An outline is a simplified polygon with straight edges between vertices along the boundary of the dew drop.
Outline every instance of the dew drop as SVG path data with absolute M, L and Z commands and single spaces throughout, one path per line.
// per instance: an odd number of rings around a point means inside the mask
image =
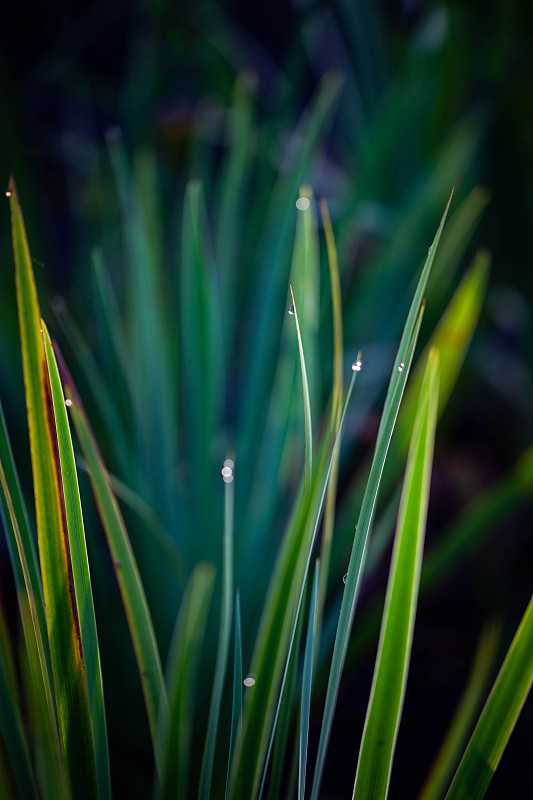
M 305 197 L 301 197 L 297 199 L 296 203 L 296 207 L 300 210 L 307 210 L 310 206 L 310 202 L 309 198 Z
M 352 364 L 352 370 L 355 371 L 361 371 L 362 366 L 362 362 L 359 360 Z
M 65 402 L 65 406 L 70 407 L 72 406 L 72 400 L 70 399 L 66 399 Z
M 234 466 L 235 466 L 234 461 L 230 458 L 226 458 L 223 463 L 223 467 L 226 467 L 232 470 L 233 470 Z
M 7 190 L 6 192 L 6 196 L 7 198 L 11 197 L 12 194 L 10 190 Z
M 343 577 L 343 583 L 346 584 L 347 582 L 348 577 L 348 573 L 346 573 Z
M 398 367 L 398 371 L 401 372 L 403 371 L 405 365 L 402 361 Z
M 250 687 L 254 686 L 256 682 L 255 678 L 248 676 L 243 681 L 244 686 L 249 687 Z
M 233 471 L 231 467 L 227 465 L 224 465 L 221 471 L 224 483 L 231 483 L 233 480 Z
M 431 249 L 432 251 L 431 245 L 428 249 L 428 257 L 431 253 Z
M 291 303 L 289 307 L 288 312 L 291 315 L 295 315 L 295 308 L 293 303 Z

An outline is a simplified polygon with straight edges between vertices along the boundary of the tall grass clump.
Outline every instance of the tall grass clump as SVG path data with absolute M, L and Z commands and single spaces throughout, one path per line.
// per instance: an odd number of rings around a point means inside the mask
M 224 151 L 209 180 L 190 179 L 167 237 L 160 202 L 159 161 L 150 150 L 129 154 L 117 128 L 107 134 L 109 168 L 120 213 L 120 249 L 94 249 L 91 262 L 93 313 L 73 313 L 66 299 L 38 299 L 26 229 L 13 176 L 8 189 L 34 498 L 18 477 L 17 467 L 29 461 L 24 441 L 13 450 L 2 413 L 0 447 L 2 516 L 17 602 L 15 621 L 0 615 L 0 795 L 7 797 L 79 798 L 83 797 L 228 798 L 324 797 L 329 751 L 338 746 L 333 723 L 342 682 L 366 647 L 377 648 L 364 725 L 345 730 L 354 799 L 387 797 L 405 696 L 419 593 L 429 591 L 449 568 L 479 546 L 491 523 L 533 486 L 533 465 L 529 450 L 500 487 L 480 498 L 423 555 L 437 424 L 455 385 L 477 323 L 486 286 L 490 256 L 480 249 L 460 279 L 454 276 L 486 201 L 478 188 L 456 201 L 443 178 L 445 156 L 428 178 L 430 203 L 418 199 L 356 277 L 345 314 L 341 294 L 343 273 L 363 221 L 316 199 L 309 182 L 339 94 L 339 79 L 327 75 L 281 159 L 278 143 L 256 124 L 250 76 L 239 78 L 226 120 Z M 420 797 L 482 798 L 531 686 L 533 675 L 533 607 L 530 601 L 495 680 L 492 670 L 499 656 L 497 624 L 484 629 L 470 680 Z M 374 597 L 358 612 L 363 587 L 391 547 L 392 553 L 383 609 Z M 437 228 L 433 238 L 424 238 L 428 223 Z M 435 205 L 445 211 L 436 227 Z M 363 430 L 377 411 L 375 428 Z

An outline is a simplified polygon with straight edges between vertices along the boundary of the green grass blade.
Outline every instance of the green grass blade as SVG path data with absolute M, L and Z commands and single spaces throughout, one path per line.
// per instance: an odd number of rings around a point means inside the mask
M 59 354 L 58 358 L 67 396 L 72 403 L 70 411 L 80 445 L 85 458 L 94 495 L 106 537 L 125 610 L 139 670 L 153 745 L 156 745 L 157 722 L 160 704 L 166 705 L 167 701 L 159 653 L 150 613 L 135 558 L 121 512 L 85 411 L 72 380 Z
M 446 796 L 446 800 L 480 800 L 484 795 L 513 730 L 518 717 L 533 683 L 533 596 L 532 596 L 471 738 Z
M 301 372 L 304 411 L 305 443 L 304 491 L 310 487 L 312 475 L 313 442 L 312 429 L 311 410 L 305 358 L 302 339 L 296 306 L 291 285 L 290 289 L 291 295 L 291 314 L 294 315 L 296 327 L 298 342 Z
M 264 694 L 254 694 L 254 701 L 246 709 L 253 735 L 249 737 L 249 731 L 245 724 L 243 751 L 239 752 L 241 770 L 237 777 L 236 798 L 245 790 L 255 796 L 259 782 L 261 764 L 264 758 L 260 797 L 264 788 L 268 765 L 280 712 L 299 620 L 310 565 L 334 457 L 340 442 L 344 420 L 358 372 L 354 369 L 346 398 L 338 431 L 331 448 L 323 446 L 312 487 L 294 517 L 295 523 L 289 527 L 270 588 L 256 642 L 256 650 L 254 654 L 254 671 L 265 684 Z M 251 782 L 253 788 L 242 790 L 243 782 Z M 294 616 L 287 612 L 292 606 L 295 610 Z M 272 722 L 269 734 L 270 718 Z
M 86 678 L 99 794 L 99 798 L 111 798 L 111 791 L 108 745 L 100 658 L 83 520 L 74 454 L 64 395 L 50 338 L 45 325 L 41 320 L 54 412 L 66 519 L 70 548 L 71 567 L 74 584 Z
M 215 667 L 213 689 L 200 780 L 199 792 L 198 796 L 200 800 L 208 800 L 210 794 L 218 724 L 226 671 L 231 633 L 232 617 L 234 542 L 234 477 L 233 472 L 234 464 L 231 459 L 225 459 L 223 469 L 224 491 L 224 523 L 223 546 L 222 589 L 219 640 Z
M 134 407 L 138 412 L 137 422 L 144 452 L 145 473 L 151 477 L 148 488 L 152 500 L 162 511 L 162 516 L 171 530 L 176 530 L 175 494 L 172 479 L 177 445 L 175 420 L 176 394 L 174 377 L 175 369 L 171 353 L 159 345 L 163 342 L 176 340 L 177 328 L 171 330 L 167 324 L 167 311 L 166 298 L 161 294 L 162 278 L 161 250 L 152 227 L 154 215 L 152 208 L 156 194 L 156 169 L 153 163 L 137 172 L 137 182 L 133 178 L 119 130 L 115 129 L 108 136 L 109 153 L 120 201 L 128 266 L 126 281 L 129 331 L 128 339 L 136 375 L 141 377 L 134 382 L 135 398 Z M 144 179 L 144 185 L 138 185 Z
M 0 730 L 15 783 L 21 798 L 39 798 L 30 757 L 29 750 L 20 710 L 17 703 L 17 696 L 12 655 L 7 649 L 8 642 L 2 619 L 2 633 L 0 637 Z
M 37 556 L 29 525 L 27 512 L 21 490 L 20 484 L 6 425 L 2 407 L 0 403 L 0 461 L 4 472 L 6 488 L 9 493 L 13 507 L 12 513 L 17 522 L 20 541 L 16 539 L 13 526 L 9 524 L 10 516 L 10 511 L 7 504 L 7 497 L 5 491 L 2 495 L 1 511 L 4 522 L 4 527 L 16 584 L 17 592 L 20 592 L 24 584 L 24 577 L 21 570 L 21 561 L 24 560 L 28 569 L 27 579 L 35 600 L 38 622 L 44 638 L 46 639 L 46 621 L 42 588 Z M 15 556 L 20 546 L 21 556 Z M 49 652 L 46 660 L 49 665 Z
M 21 645 L 19 658 L 28 718 L 27 727 L 32 733 L 32 751 L 36 778 L 41 797 L 66 800 L 67 792 L 55 708 L 50 711 L 49 690 L 44 681 L 41 668 L 42 660 L 41 652 L 42 644 L 34 628 L 32 614 L 28 600 L 25 596 L 20 603 L 21 614 L 25 636 L 25 653 Z
M 319 579 L 320 566 L 317 560 L 314 576 L 310 607 L 302 677 L 302 691 L 300 712 L 299 753 L 298 794 L 299 800 L 304 800 L 305 794 L 305 788 L 309 726 L 314 655 Z
M 274 742 L 272 761 L 272 767 L 269 778 L 269 787 L 268 800 L 278 800 L 281 794 L 281 787 L 288 755 L 290 749 L 289 740 L 294 713 L 298 705 L 298 673 L 300 646 L 304 618 L 301 614 L 298 620 L 294 645 L 289 659 L 286 683 L 286 687 L 284 691 Z M 298 755 L 299 749 L 299 741 L 298 746 L 293 748 Z M 294 792 L 288 791 L 287 796 L 293 796 Z M 296 745 L 296 737 L 294 739 Z
M 383 800 L 387 797 L 393 758 L 405 693 L 417 605 L 432 465 L 439 387 L 439 360 L 437 351 L 432 350 L 429 356 L 412 435 L 402 493 L 376 663 L 359 756 L 353 796 L 354 800 L 362 800 L 370 797 Z
M 39 683 L 44 682 L 50 717 L 57 729 L 57 716 L 52 685 L 52 674 L 42 587 L 36 552 L 29 526 L 28 519 L 2 409 L 0 403 L 0 467 L 2 488 L 1 499 L 1 510 L 13 572 L 26 640 L 28 640 L 29 632 L 24 623 L 26 618 L 22 613 L 21 598 L 26 594 L 31 607 L 32 625 L 35 629 L 34 634 L 39 643 L 40 675 L 34 677 Z
M 55 430 L 52 429 L 53 412 L 41 326 L 39 307 L 26 234 L 15 183 L 11 176 L 9 185 L 19 318 L 34 485 L 39 552 L 54 684 L 63 757 L 68 789 L 72 797 L 95 797 L 97 793 L 96 774 L 85 672 L 79 634 L 78 614 L 69 573 L 69 543 L 62 499 L 59 460 Z
M 210 563 L 200 563 L 194 570 L 183 598 L 170 647 L 166 676 L 169 705 L 168 713 L 163 709 L 158 728 L 158 739 L 161 750 L 159 758 L 163 766 L 158 796 L 167 800 L 189 797 L 189 765 L 191 757 L 191 740 L 194 715 L 194 702 L 200 652 L 204 634 L 215 575 L 215 568 Z
M 320 315 L 320 264 L 315 203 L 311 187 L 305 185 L 300 188 L 297 203 L 297 220 L 291 268 L 291 285 L 298 300 L 298 317 L 303 349 L 306 355 L 307 378 L 309 389 L 311 416 L 316 422 L 318 416 L 321 385 L 320 362 L 318 348 L 318 330 Z
M 226 782 L 225 797 L 227 797 L 234 745 L 238 736 L 242 734 L 242 696 L 243 688 L 242 641 L 241 612 L 240 609 L 240 595 L 237 589 L 235 603 L 235 622 L 234 655 L 233 694 L 230 737 Z
M 10 523 L 5 528 L 12 535 L 18 558 L 13 554 L 12 560 L 17 564 L 17 571 L 21 572 L 20 580 L 16 576 L 17 584 L 17 596 L 23 627 L 27 653 L 31 668 L 34 694 L 46 709 L 41 715 L 39 720 L 46 729 L 46 734 L 53 759 L 61 772 L 61 761 L 57 713 L 53 691 L 46 625 L 42 626 L 39 616 L 38 596 L 34 595 L 34 589 L 31 578 L 31 569 L 28 562 L 28 553 L 19 525 L 19 521 L 4 470 L 2 462 L 0 460 L 0 482 L 2 486 L 7 518 Z
M 441 800 L 450 783 L 473 727 L 475 716 L 479 710 L 496 657 L 501 628 L 501 624 L 492 624 L 485 627 L 480 638 L 470 675 L 441 747 L 417 800 Z
M 397 365 L 404 362 L 412 331 L 426 288 L 430 273 L 450 206 L 453 195 L 453 190 L 452 190 L 435 237 L 430 248 L 416 288 L 400 343 L 397 356 Z M 386 398 L 378 435 L 379 440 L 383 426 L 387 417 L 388 410 L 391 403 L 397 381 L 397 377 L 396 370 L 393 370 Z
M 342 411 L 342 402 L 343 380 L 342 376 L 343 352 L 342 305 L 340 279 L 336 246 L 328 208 L 326 201 L 321 199 L 320 206 L 327 248 L 332 302 L 333 330 L 333 383 L 331 421 L 331 428 L 336 434 L 339 424 Z M 320 641 L 320 632 L 323 612 L 326 596 L 331 553 L 337 490 L 340 451 L 337 450 L 333 461 L 330 479 L 328 486 L 321 545 L 320 560 L 321 565 L 317 617 L 317 640 Z M 360 354 L 356 362 L 360 362 Z
M 316 800 L 320 786 L 331 729 L 337 696 L 360 585 L 367 543 L 384 466 L 398 411 L 412 361 L 424 310 L 424 303 L 421 303 L 417 317 L 411 327 L 411 335 L 407 350 L 401 362 L 395 362 L 390 385 L 395 388 L 388 408 L 384 408 L 381 427 L 381 434 L 378 439 L 356 529 L 337 629 L 327 690 L 311 797 Z
M 218 551 L 214 533 L 216 526 L 209 515 L 210 507 L 204 502 L 210 487 L 211 462 L 219 405 L 222 395 L 220 384 L 223 356 L 222 338 L 215 292 L 216 281 L 212 254 L 209 247 L 210 236 L 202 186 L 199 181 L 193 180 L 187 186 L 183 216 L 180 300 L 181 304 L 183 408 L 186 426 L 188 451 L 191 464 L 191 498 L 190 515 L 198 531 L 197 541 L 202 541 L 204 553 L 213 554 Z
M 433 346 L 440 352 L 439 418 L 448 401 L 462 366 L 478 320 L 486 290 L 490 257 L 487 252 L 481 251 L 477 255 L 473 263 L 463 278 L 433 333 L 426 349 L 427 353 Z M 410 380 L 398 418 L 397 428 L 402 450 L 406 451 L 409 439 L 409 428 L 415 415 L 417 397 L 423 380 L 422 367 L 426 360 L 423 354 Z
M 255 294 L 261 299 L 252 305 L 259 310 L 252 320 L 248 320 L 254 339 L 254 346 L 250 351 L 247 373 L 246 394 L 243 398 L 243 409 L 240 446 L 239 451 L 244 462 L 248 463 L 248 451 L 255 439 L 254 432 L 261 428 L 267 411 L 262 399 L 267 395 L 274 371 L 280 335 L 272 333 L 278 329 L 282 299 L 288 281 L 290 240 L 292 235 L 292 217 L 287 211 L 292 208 L 314 152 L 334 109 L 341 85 L 339 75 L 327 74 L 322 81 L 312 105 L 304 119 L 296 163 L 286 175 L 281 175 L 273 191 L 265 218 L 264 232 L 258 251 L 259 257 L 256 274 Z

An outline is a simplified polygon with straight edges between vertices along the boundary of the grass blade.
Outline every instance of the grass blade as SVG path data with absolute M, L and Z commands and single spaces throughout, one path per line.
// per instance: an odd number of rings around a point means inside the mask
M 52 428 L 53 413 L 40 319 L 40 314 L 26 233 L 14 180 L 12 176 L 9 183 L 13 244 L 15 259 L 17 295 L 34 485 L 40 561 L 53 675 L 63 756 L 68 789 L 71 796 L 91 798 L 97 796 L 96 773 L 85 672 L 79 634 L 78 613 L 69 575 L 69 543 L 60 487 L 61 479 L 55 432 Z
M 379 800 L 387 797 L 394 752 L 403 704 L 414 628 L 428 504 L 439 389 L 439 360 L 437 350 L 432 350 L 429 356 L 412 435 L 402 493 L 377 657 L 359 757 L 353 795 L 354 800 L 371 797 Z
M 332 397 L 331 428 L 336 434 L 339 426 L 342 409 L 342 401 L 343 381 L 342 376 L 343 348 L 342 308 L 340 278 L 339 274 L 337 253 L 333 231 L 326 201 L 321 199 L 320 206 L 327 248 L 332 302 L 333 330 L 333 388 Z M 320 641 L 320 632 L 324 605 L 326 597 L 335 515 L 340 450 L 337 450 L 333 461 L 330 479 L 328 486 L 321 545 L 320 560 L 321 565 L 317 617 L 317 640 Z
M 225 797 L 227 797 L 229 781 L 234 745 L 238 736 L 242 734 L 242 696 L 243 676 L 242 653 L 242 635 L 241 622 L 240 599 L 239 590 L 237 590 L 235 604 L 235 626 L 234 659 L 233 695 L 230 737 L 226 783 Z
M 315 569 L 309 614 L 308 626 L 304 658 L 302 681 L 302 690 L 300 714 L 299 758 L 298 793 L 299 800 L 304 800 L 306 775 L 310 709 L 314 655 L 319 579 L 320 568 L 318 560 Z
M 311 798 L 316 800 L 320 786 L 338 691 L 359 590 L 366 548 L 382 474 L 394 426 L 414 352 L 421 324 L 424 307 L 422 302 L 415 320 L 408 348 L 400 364 L 395 363 L 391 380 L 394 391 L 386 415 L 384 410 L 382 420 L 382 430 L 377 442 L 373 461 L 363 499 L 350 559 L 345 589 L 338 622 L 326 697 Z
M 259 793 L 261 798 L 266 778 L 266 774 L 280 712 L 300 616 L 306 583 L 321 516 L 335 452 L 339 446 L 344 420 L 358 372 L 354 369 L 346 398 L 338 431 L 331 448 L 323 446 L 318 468 L 302 511 L 295 516 L 296 523 L 287 533 L 279 560 L 283 568 L 274 575 L 257 639 L 254 661 L 257 665 L 256 672 L 270 682 L 270 696 L 263 697 L 247 709 L 253 726 L 257 726 L 258 720 L 263 726 L 261 734 L 265 749 L 263 772 Z M 249 764 L 242 768 L 241 780 L 254 780 L 253 792 L 254 797 L 259 783 L 259 771 L 263 757 L 261 748 L 250 746 L 255 757 L 255 776 Z M 283 621 L 283 635 L 287 637 L 287 648 L 280 645 L 282 638 L 277 631 L 280 617 Z M 293 602 L 295 606 L 294 616 L 287 615 L 287 610 Z M 268 737 L 269 717 L 273 719 L 267 748 L 266 741 Z M 297 540 L 296 550 L 294 555 L 292 539 L 295 535 Z M 270 649 L 276 650 L 272 667 Z M 291 593 L 286 590 L 285 581 L 291 583 Z M 282 671 L 281 683 L 275 674 Z M 258 711 L 259 702 L 263 703 L 263 708 Z
M 421 792 L 416 800 L 441 800 L 457 766 L 474 723 L 474 718 L 480 707 L 497 652 L 501 625 L 493 624 L 487 626 L 482 632 L 469 678 L 449 728 Z
M 533 595 L 509 649 L 509 650 L 462 759 L 445 800 L 479 800 L 483 797 L 502 755 L 533 682 Z
M 223 547 L 222 588 L 219 641 L 215 667 L 213 689 L 200 779 L 199 796 L 200 800 L 208 800 L 210 791 L 220 708 L 226 672 L 232 621 L 233 576 L 234 524 L 234 482 L 233 470 L 234 464 L 231 459 L 226 459 L 222 470 L 224 483 L 224 524 Z
M 305 459 L 304 482 L 304 491 L 310 487 L 312 472 L 312 458 L 313 448 L 312 429 L 311 410 L 304 351 L 297 310 L 291 285 L 290 289 L 292 302 L 291 305 L 291 312 L 294 316 L 295 320 L 298 342 L 301 372 L 304 410 L 305 440 Z
M 167 800 L 172 800 L 176 797 L 185 798 L 190 796 L 188 792 L 191 739 L 194 714 L 194 700 L 200 650 L 202 644 L 216 569 L 210 564 L 201 562 L 194 570 L 183 598 L 170 647 L 166 677 L 169 705 L 168 713 L 163 710 L 158 727 L 159 734 L 160 760 L 163 766 L 158 796 Z
M 89 703 L 90 718 L 94 746 L 99 798 L 111 798 L 109 759 L 100 657 L 84 527 L 74 454 L 64 395 L 50 338 L 45 324 L 41 320 L 53 404 L 65 511 L 70 549 L 70 555 L 76 600 Z
M 8 648 L 8 638 L 3 618 L 1 622 L 0 645 L 0 731 L 8 757 L 10 766 L 16 787 L 21 798 L 38 798 L 38 794 L 30 758 L 29 750 L 21 715 L 17 702 L 18 693 L 16 689 L 14 666 L 12 655 Z
M 109 548 L 128 622 L 139 670 L 153 744 L 155 749 L 158 717 L 160 704 L 166 705 L 167 701 L 159 653 L 150 613 L 135 558 L 121 512 L 85 411 L 75 387 L 59 353 L 58 358 L 64 382 L 65 391 L 72 404 L 70 409 L 79 442 L 86 461 L 93 491 Z
M 290 747 L 288 740 L 293 716 L 298 704 L 298 672 L 300 645 L 303 626 L 303 615 L 299 616 L 295 639 L 289 661 L 284 693 L 275 735 L 272 762 L 272 768 L 269 778 L 269 787 L 268 800 L 278 800 L 281 794 L 281 786 Z M 299 747 L 296 737 L 293 737 L 298 746 L 293 748 L 296 752 L 296 763 L 298 759 Z M 286 792 L 287 796 L 292 797 L 294 793 L 289 784 L 289 791 Z M 291 783 L 294 776 L 291 775 Z

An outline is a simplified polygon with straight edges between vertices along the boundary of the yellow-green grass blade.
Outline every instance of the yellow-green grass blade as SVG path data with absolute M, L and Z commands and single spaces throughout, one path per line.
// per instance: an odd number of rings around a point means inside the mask
M 430 339 L 426 352 L 433 347 L 440 352 L 440 372 L 439 417 L 450 396 L 462 366 L 478 320 L 486 290 L 490 257 L 486 251 L 480 251 L 459 285 Z M 423 380 L 422 369 L 426 359 L 424 353 L 414 371 L 403 401 L 397 424 L 397 435 L 400 441 L 401 450 L 405 451 L 408 445 L 409 429 L 415 414 L 417 396 Z
M 441 800 L 450 783 L 473 727 L 475 719 L 481 705 L 496 656 L 500 636 L 501 624 L 490 624 L 483 629 L 468 680 L 441 747 L 417 800 Z
M 9 650 L 8 638 L 3 619 L 2 619 L 0 635 L 0 731 L 4 744 L 12 775 L 20 798 L 38 798 L 39 794 L 36 786 L 30 756 L 28 743 L 17 698 L 17 694 L 12 654 Z
M 233 609 L 232 604 L 233 597 L 234 549 L 234 461 L 226 458 L 222 471 L 224 483 L 224 518 L 221 598 L 219 640 L 214 674 L 212 695 L 200 779 L 198 800 L 208 800 L 210 793 L 217 732 L 229 650 Z
M 1 512 L 4 523 L 4 528 L 19 601 L 25 590 L 32 607 L 33 625 L 38 626 L 39 639 L 42 645 L 43 679 L 47 682 L 50 712 L 56 719 L 55 702 L 53 698 L 50 656 L 42 587 L 37 557 L 29 525 L 28 518 L 2 408 L 0 403 L 0 467 L 2 474 Z
M 333 331 L 333 383 L 331 421 L 331 429 L 336 433 L 339 425 L 342 408 L 343 379 L 342 375 L 343 351 L 342 306 L 340 279 L 336 245 L 328 208 L 326 201 L 321 198 L 320 207 L 327 249 L 332 303 Z M 321 545 L 320 559 L 321 565 L 317 617 L 317 640 L 320 641 L 320 630 L 327 589 L 335 514 L 340 451 L 337 450 L 333 461 L 330 479 L 328 486 Z M 356 362 L 356 367 L 360 359 L 360 353 Z
M 300 499 L 286 533 L 270 585 L 257 637 L 252 664 L 252 670 L 263 690 L 252 695 L 250 702 L 245 705 L 244 730 L 232 787 L 234 798 L 244 795 L 256 796 L 262 769 L 261 793 L 265 783 L 268 765 L 280 712 L 300 615 L 307 578 L 322 512 L 335 451 L 339 447 L 344 419 L 358 372 L 353 371 L 338 432 L 333 441 L 327 438 L 319 450 L 318 465 L 309 491 Z
M 4 416 L 4 412 L 0 402 L 0 464 L 2 465 L 6 489 L 1 496 L 1 510 L 17 592 L 20 593 L 24 584 L 21 562 L 25 562 L 28 570 L 27 579 L 34 598 L 39 626 L 44 638 L 46 638 L 46 618 L 44 609 L 43 592 L 38 562 L 28 520 L 28 516 L 22 493 Z M 14 527 L 11 523 L 11 515 L 16 519 L 20 541 L 16 539 Z M 7 491 L 11 497 L 12 511 L 8 508 Z M 50 654 L 47 652 L 47 664 L 49 669 Z M 21 553 L 17 556 L 20 547 Z
M 160 704 L 167 705 L 167 700 L 160 658 L 150 613 L 135 558 L 121 512 L 86 413 L 72 380 L 58 353 L 66 394 L 71 403 L 70 410 L 78 439 L 86 462 L 93 491 L 110 552 L 128 623 L 138 666 L 151 734 L 155 753 L 157 726 Z
M 336 634 L 326 696 L 311 795 L 312 800 L 316 800 L 320 787 L 336 702 L 362 576 L 367 544 L 384 466 L 398 411 L 413 358 L 423 315 L 424 303 L 420 302 L 417 316 L 413 321 L 409 316 L 402 341 L 406 338 L 405 331 L 410 333 L 406 351 L 400 346 L 399 354 L 403 355 L 403 360 L 395 362 L 390 384 L 393 390 L 389 405 L 384 408 L 379 434 L 355 532 L 346 581 Z
M 313 443 L 311 409 L 305 357 L 301 333 L 296 306 L 291 285 L 290 289 L 291 295 L 291 312 L 294 317 L 295 321 L 298 342 L 303 396 L 304 414 L 305 446 L 304 491 L 310 488 L 312 473 Z
M 60 751 L 57 715 L 53 691 L 46 625 L 46 621 L 42 623 L 39 614 L 38 595 L 35 594 L 27 545 L 22 534 L 14 503 L 1 460 L 0 463 L 0 479 L 6 511 L 6 517 L 9 521 L 5 528 L 13 539 L 12 545 L 18 555 L 13 554 L 12 561 L 16 566 L 17 596 L 27 650 L 32 672 L 33 688 L 36 696 L 44 699 L 47 712 L 47 731 L 51 747 L 55 747 L 58 755 Z M 38 653 L 38 658 L 31 658 L 34 649 Z M 40 591 L 40 584 L 36 587 Z
M 197 565 L 190 579 L 182 601 L 170 648 L 166 673 L 166 681 L 169 700 L 169 713 L 162 712 L 159 724 L 159 742 L 162 771 L 158 796 L 167 800 L 189 797 L 189 765 L 191 758 L 191 741 L 194 716 L 195 697 L 200 651 L 203 640 L 215 575 L 214 566 L 206 562 Z
M 49 701 L 41 671 L 42 659 L 40 655 L 41 643 L 34 629 L 31 610 L 28 600 L 25 596 L 20 603 L 21 616 L 25 633 L 25 653 L 21 645 L 19 660 L 23 685 L 25 692 L 25 701 L 28 718 L 25 725 L 32 735 L 31 741 L 36 780 L 42 798 L 56 798 L 60 800 L 67 800 L 67 791 L 59 738 L 59 732 L 55 715 L 50 712 Z
M 300 712 L 299 751 L 298 792 L 298 800 L 304 800 L 305 790 L 309 728 L 314 655 L 319 579 L 320 566 L 317 560 L 314 575 L 310 606 L 302 676 L 302 690 Z
M 73 447 L 64 396 L 58 369 L 47 328 L 41 320 L 51 390 L 61 472 L 62 488 L 70 550 L 71 567 L 78 613 L 80 636 L 86 676 L 99 797 L 111 798 L 109 756 L 100 657 L 82 511 Z
M 532 596 L 486 703 L 446 796 L 446 800 L 479 800 L 483 797 L 500 760 L 531 687 L 533 680 L 533 596 Z
M 52 405 L 40 319 L 39 307 L 24 224 L 14 180 L 11 176 L 9 185 L 19 318 L 35 497 L 39 551 L 54 685 L 63 756 L 68 789 L 71 796 L 92 798 L 97 795 L 96 775 L 87 690 L 79 629 L 78 613 L 70 571 L 70 550 L 61 490 L 61 481 Z
M 439 362 L 438 351 L 432 350 L 429 355 L 412 434 L 401 498 L 395 539 L 375 668 L 359 756 L 353 794 L 354 800 L 373 798 L 383 800 L 387 797 L 394 754 L 405 693 L 414 629 L 427 514 L 437 413 L 439 382 Z
M 231 724 L 226 781 L 225 797 L 227 797 L 234 745 L 238 736 L 242 734 L 242 694 L 243 690 L 242 639 L 242 632 L 240 602 L 240 593 L 237 589 L 235 601 L 234 662 L 233 687 L 233 692 Z
M 431 297 L 432 301 L 438 303 L 440 299 L 449 296 L 450 291 L 454 284 L 454 278 L 456 270 L 479 224 L 490 198 L 488 192 L 482 187 L 476 186 L 469 193 L 453 213 L 449 216 L 446 228 L 443 232 L 439 246 L 439 250 L 428 285 L 428 293 Z

